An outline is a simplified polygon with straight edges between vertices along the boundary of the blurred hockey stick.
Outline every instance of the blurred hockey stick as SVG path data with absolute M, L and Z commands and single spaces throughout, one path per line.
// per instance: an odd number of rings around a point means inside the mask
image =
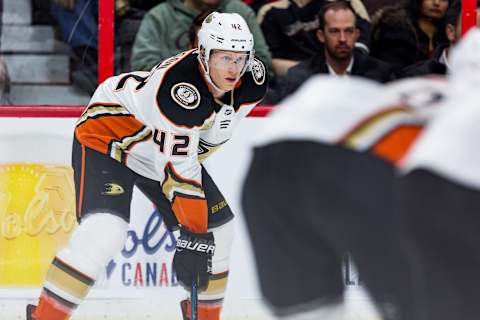
M 191 302 L 191 315 L 190 320 L 198 320 L 198 296 L 196 283 L 195 278 L 193 282 L 192 281 L 191 292 L 191 298 L 190 296 Z

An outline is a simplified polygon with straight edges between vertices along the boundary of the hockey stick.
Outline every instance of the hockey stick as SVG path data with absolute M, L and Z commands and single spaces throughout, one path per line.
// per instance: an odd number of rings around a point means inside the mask
M 194 281 L 192 282 L 191 291 L 191 298 L 190 296 L 191 302 L 191 315 L 190 320 L 198 320 L 198 295 L 197 290 L 196 281 Z

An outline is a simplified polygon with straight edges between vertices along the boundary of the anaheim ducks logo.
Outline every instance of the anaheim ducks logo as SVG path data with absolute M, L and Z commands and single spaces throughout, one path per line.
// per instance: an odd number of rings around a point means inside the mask
M 171 96 L 173 100 L 185 109 L 192 110 L 198 107 L 200 103 L 200 94 L 197 88 L 191 84 L 182 82 L 174 85 L 171 90 Z
M 262 85 L 265 81 L 266 75 L 266 71 L 264 66 L 262 62 L 255 58 L 254 59 L 251 66 L 251 72 L 254 80 L 257 85 Z
M 123 187 L 117 184 L 113 183 L 107 183 L 104 185 L 104 189 L 101 194 L 104 195 L 113 195 L 111 196 L 119 195 L 124 193 L 124 191 Z

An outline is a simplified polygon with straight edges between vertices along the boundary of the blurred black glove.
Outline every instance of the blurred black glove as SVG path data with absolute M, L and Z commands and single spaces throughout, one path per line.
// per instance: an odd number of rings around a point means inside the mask
M 193 281 L 196 281 L 196 284 L 198 292 L 205 291 L 208 285 L 209 278 L 212 273 L 212 258 L 215 248 L 213 233 L 209 233 L 199 234 L 190 232 L 182 228 L 180 231 L 180 236 L 177 240 L 176 249 L 173 260 L 173 270 L 175 271 L 178 282 L 187 290 L 190 291 Z

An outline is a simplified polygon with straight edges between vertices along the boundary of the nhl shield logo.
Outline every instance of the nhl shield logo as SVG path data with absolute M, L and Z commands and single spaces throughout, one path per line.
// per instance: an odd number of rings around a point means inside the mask
M 264 66 L 262 62 L 254 58 L 254 59 L 251 66 L 251 72 L 254 80 L 257 85 L 262 85 L 265 81 L 266 71 Z
M 200 103 L 200 94 L 197 88 L 191 84 L 182 82 L 174 85 L 171 90 L 171 96 L 173 100 L 185 109 L 192 110 L 198 107 Z

